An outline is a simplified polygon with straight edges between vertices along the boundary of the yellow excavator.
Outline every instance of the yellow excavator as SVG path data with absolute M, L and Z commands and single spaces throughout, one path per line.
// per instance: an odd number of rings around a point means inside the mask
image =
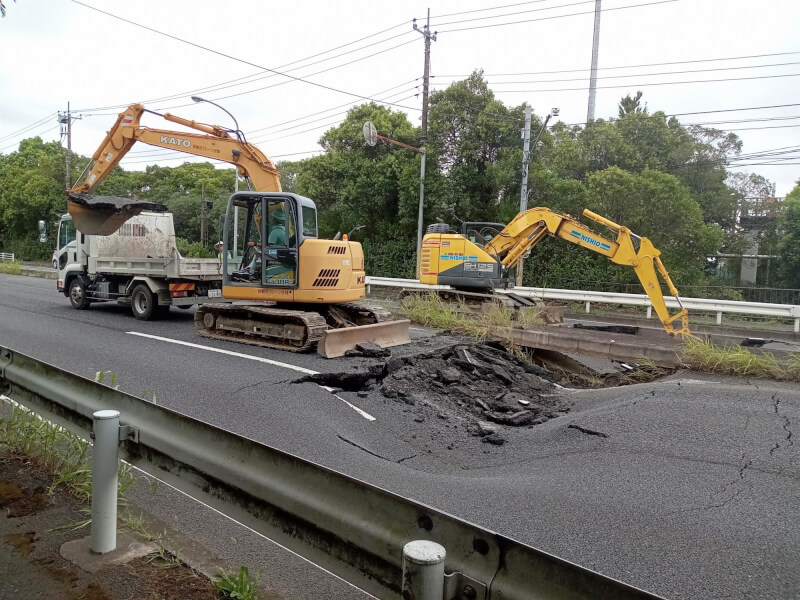
M 248 143 L 241 132 L 144 109 L 137 103 L 123 111 L 98 148 L 78 184 L 68 191 L 69 212 L 78 231 L 86 235 L 110 235 L 132 216 L 159 206 L 129 199 L 95 196 L 90 193 L 104 180 L 136 142 L 231 163 L 255 190 L 234 193 L 227 204 L 221 252 L 222 296 L 233 303 L 201 304 L 194 317 L 197 329 L 206 336 L 301 352 L 317 345 L 319 353 L 327 357 L 340 356 L 360 342 L 370 342 L 386 347 L 409 342 L 409 321 L 394 321 L 389 311 L 357 303 L 365 298 L 364 257 L 361 244 L 346 239 L 328 240 L 318 239 L 316 206 L 311 199 L 282 191 L 278 169 L 260 150 Z M 200 132 L 179 132 L 149 128 L 139 124 L 145 112 Z
M 479 222 L 462 222 L 461 234 L 451 231 L 449 225 L 441 221 L 429 226 L 423 240 L 420 264 L 420 283 L 432 285 L 448 285 L 465 298 L 493 301 L 499 298 L 508 303 L 531 304 L 525 298 L 512 294 L 494 294 L 494 289 L 513 289 L 511 274 L 526 254 L 547 236 L 559 238 L 606 256 L 614 263 L 633 267 L 667 333 L 672 334 L 689 335 L 688 312 L 681 303 L 679 295 L 659 257 L 661 253 L 656 249 L 648 238 L 635 235 L 628 229 L 587 209 L 582 212 L 584 216 L 617 232 L 615 241 L 604 238 L 570 215 L 560 214 L 544 207 L 536 207 L 519 213 L 508 225 Z M 673 315 L 669 315 L 658 277 L 659 273 L 682 310 Z

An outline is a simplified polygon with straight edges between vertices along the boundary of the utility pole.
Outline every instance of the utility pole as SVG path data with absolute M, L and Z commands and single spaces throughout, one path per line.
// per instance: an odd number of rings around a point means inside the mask
M 420 181 L 420 195 L 418 213 L 417 260 L 417 276 L 419 279 L 420 273 L 420 263 L 422 243 L 425 169 L 426 158 L 427 126 L 428 101 L 430 69 L 430 49 L 431 41 L 436 41 L 437 32 L 430 33 L 430 9 L 428 9 L 426 23 L 422 29 L 419 29 L 416 23 L 416 19 L 413 20 L 413 29 L 422 34 L 425 40 L 423 86 L 421 141 L 420 148 L 421 158 Z
M 206 232 L 206 204 L 204 190 L 204 183 L 201 187 L 201 223 L 200 238 L 200 242 L 203 246 L 207 245 Z
M 523 154 L 522 175 L 520 205 L 520 212 L 527 211 L 529 169 L 530 161 L 532 153 L 530 149 L 530 136 L 532 109 L 530 106 L 526 106 L 525 117 L 525 125 L 522 133 L 523 141 Z M 556 116 L 560 113 L 558 108 L 553 108 L 546 117 L 541 127 L 533 144 L 533 151 L 535 151 L 541 137 L 548 124 L 551 116 Z M 523 280 L 524 258 L 520 258 L 517 268 L 515 283 L 516 286 L 522 286 Z
M 527 193 L 529 172 L 530 152 L 530 132 L 531 124 L 532 108 L 529 104 L 525 110 L 525 125 L 522 133 L 523 141 L 523 152 L 522 175 L 520 205 L 520 212 L 527 210 Z
M 527 210 L 527 200 L 530 156 L 530 136 L 532 109 L 531 105 L 527 105 L 525 111 L 525 124 L 522 132 L 523 142 L 523 152 L 522 175 L 520 203 L 520 212 Z M 524 259 L 520 259 L 517 268 L 515 283 L 517 287 L 522 286 L 523 280 Z
M 79 119 L 83 117 L 72 117 L 70 110 L 70 104 L 69 101 L 66 113 L 59 111 L 58 116 L 58 121 L 61 125 L 61 130 L 60 132 L 62 140 L 66 136 L 67 142 L 66 161 L 65 184 L 65 189 L 69 190 L 72 187 L 71 182 L 71 124 L 73 119 Z
M 595 0 L 594 31 L 593 35 L 592 56 L 589 95 L 587 117 L 587 124 L 595 118 L 595 104 L 596 98 L 597 76 L 599 48 L 600 25 L 601 5 L 601 0 Z

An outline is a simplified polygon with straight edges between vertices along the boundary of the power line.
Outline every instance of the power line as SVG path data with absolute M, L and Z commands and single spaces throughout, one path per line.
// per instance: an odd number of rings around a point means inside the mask
M 251 84 L 257 81 L 274 77 L 279 73 L 271 73 L 267 75 L 258 73 L 228 81 L 162 97 L 145 100 L 142 102 L 149 104 L 174 100 L 187 96 L 218 91 L 225 89 Z M 387 42 L 402 36 L 407 36 L 410 32 L 404 32 L 395 36 L 331 57 L 317 61 L 288 70 L 295 71 L 337 58 L 376 45 Z M 307 75 L 309 77 L 334 70 L 398 48 L 406 44 L 399 45 L 338 65 Z M 88 109 L 81 109 L 85 112 L 118 108 L 123 108 L 129 104 L 124 104 Z M 306 57 L 275 68 L 279 69 L 289 65 L 304 61 L 312 57 Z M 322 52 L 312 56 L 317 56 L 351 44 L 352 43 L 339 46 L 331 51 Z M 255 92 L 265 88 L 259 88 L 245 93 Z M 361 40 L 378 35 L 373 33 L 373 36 L 367 36 Z M 183 104 L 172 108 L 189 105 Z
M 800 76 L 800 72 L 790 74 L 781 74 L 765 76 L 758 76 L 734 78 L 709 79 L 666 82 L 638 83 L 604 86 L 598 86 L 599 89 L 635 88 L 685 84 L 708 83 L 712 83 L 736 81 L 756 80 L 780 78 Z M 532 90 L 501 90 L 500 93 L 543 93 L 573 91 L 586 91 L 588 87 L 580 87 L 578 88 L 540 89 Z
M 800 65 L 800 61 L 791 61 L 793 62 L 778 63 L 732 67 L 721 67 L 705 69 L 686 70 L 642 73 L 615 75 L 598 76 L 598 79 L 615 79 L 648 76 L 661 76 L 681 74 L 701 73 L 721 71 L 742 70 L 760 68 L 769 68 L 779 66 Z M 487 81 L 487 85 L 505 85 L 524 84 L 555 83 L 577 81 L 584 81 L 585 77 L 577 78 L 518 81 Z M 490 77 L 488 74 L 483 77 Z
M 60 130 L 60 125 L 43 131 L 38 132 L 30 137 L 37 137 L 49 133 L 53 131 Z M 4 152 L 6 150 L 10 148 L 18 148 L 19 144 L 26 139 L 31 139 L 29 137 L 14 143 L 10 145 L 3 148 L 0 148 L 0 152 Z
M 630 65 L 623 65 L 607 67 L 598 67 L 599 71 L 610 70 L 663 66 L 709 62 L 728 61 L 781 56 L 794 55 L 800 54 L 800 51 L 785 52 L 753 55 L 747 55 L 732 57 L 724 57 L 653 63 L 649 63 Z M 582 72 L 590 71 L 590 68 L 573 69 L 529 72 L 507 73 L 484 74 L 485 77 L 496 76 L 511 76 L 555 74 Z M 443 74 L 437 76 L 456 79 L 469 77 L 471 74 L 463 75 L 455 75 Z
M 39 120 L 25 127 L 7 135 L 0 137 L 0 143 L 4 142 L 9 139 L 18 136 L 18 135 L 35 128 L 50 120 L 58 114 L 54 112 Z
M 460 15 L 493 10 L 499 10 L 505 8 L 509 8 L 524 5 L 536 4 L 547 1 L 553 1 L 551 0 L 527 0 L 529 1 L 517 3 L 481 9 L 477 9 L 452 13 L 441 15 L 437 18 L 443 18 Z M 427 17 L 417 17 L 417 19 L 422 20 Z
M 594 14 L 594 11 L 588 11 L 543 17 L 539 18 L 515 21 L 503 23 L 492 24 L 477 26 L 443 30 L 437 33 L 452 33 L 471 30 L 522 24 L 526 23 L 566 18 L 576 16 L 580 16 L 588 14 Z M 604 9 L 603 12 L 616 11 L 657 5 L 676 2 L 680 0 L 659 0 L 655 1 L 619 7 L 615 7 Z
M 70 0 L 75 3 L 113 18 L 157 34 L 168 38 L 223 57 L 276 74 L 281 75 L 289 79 L 305 83 L 312 86 L 347 95 L 364 100 L 380 102 L 371 98 L 315 82 L 283 72 L 278 71 L 231 55 L 178 37 L 135 22 L 89 5 L 77 0 Z M 386 102 L 382 104 L 387 104 L 410 110 L 415 110 L 412 108 L 392 103 Z M 661 0 L 664 1 L 678 1 L 676 0 Z
M 349 105 L 345 104 L 334 108 L 321 111 L 302 117 L 267 127 L 248 131 L 245 133 L 249 136 L 255 133 L 267 129 L 272 129 L 276 127 L 326 113 Z M 128 155 L 143 156 L 160 156 L 173 154 L 178 151 L 156 149 L 156 150 L 131 151 Z M 290 127 L 278 130 L 275 133 L 309 125 L 320 120 L 329 119 L 343 114 L 347 114 L 347 110 L 345 112 L 327 116 Z M 375 93 L 376 96 L 419 79 L 417 78 L 411 80 Z M 390 95 L 386 97 L 388 99 L 405 93 L 411 89 L 417 89 L 413 87 Z M 262 136 L 261 139 L 269 139 Z M 340 123 L 337 119 L 336 123 Z
M 544 11 L 570 7 L 578 5 L 593 3 L 596 0 L 580 0 L 580 1 L 559 5 L 521 11 L 510 13 L 506 13 L 495 15 L 486 16 L 441 23 L 436 24 L 436 27 L 440 27 L 474 21 L 480 21 L 517 15 Z

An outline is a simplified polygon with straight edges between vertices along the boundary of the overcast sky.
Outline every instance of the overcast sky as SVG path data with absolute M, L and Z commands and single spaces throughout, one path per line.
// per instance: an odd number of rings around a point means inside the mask
M 72 151 L 91 156 L 123 107 L 138 101 L 153 110 L 220 125 L 233 125 L 229 116 L 212 105 L 191 103 L 192 94 L 218 102 L 234 115 L 250 140 L 275 161 L 308 157 L 319 151 L 318 137 L 342 119 L 348 107 L 371 99 L 388 101 L 419 125 L 423 66 L 423 37 L 412 29 L 412 18 L 421 23 L 430 7 L 432 29 L 439 33 L 431 49 L 432 87 L 439 90 L 481 68 L 497 97 L 509 107 L 529 102 L 539 116 L 558 106 L 564 123 L 582 123 L 586 120 L 595 0 L 482 0 L 374 1 L 160 0 L 113 2 L 98 0 L 4 0 L 8 15 L 0 21 L 0 153 L 13 153 L 22 139 L 38 135 L 47 141 L 60 139 L 57 111 L 74 110 Z M 790 153 L 736 161 L 737 168 L 762 174 L 776 184 L 778 197 L 789 192 L 800 175 L 800 62 L 800 0 L 603 0 L 596 118 L 614 117 L 620 96 L 642 90 L 649 109 L 680 115 L 683 123 L 701 123 L 735 132 L 744 140 L 744 155 L 773 151 Z M 134 148 L 121 164 L 127 169 L 142 169 L 149 164 L 177 166 L 193 157 L 142 145 Z M 141 123 L 157 128 L 180 129 L 158 117 L 148 116 Z M 732 109 L 794 105 L 754 110 Z

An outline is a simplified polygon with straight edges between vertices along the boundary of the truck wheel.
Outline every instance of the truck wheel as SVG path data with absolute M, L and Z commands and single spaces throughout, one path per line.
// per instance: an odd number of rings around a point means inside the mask
M 157 312 L 155 308 L 157 300 L 146 284 L 138 284 L 134 289 L 131 298 L 131 307 L 134 317 L 140 320 L 151 320 Z
M 72 307 L 77 310 L 84 310 L 88 308 L 91 303 L 87 296 L 86 286 L 84 280 L 80 277 L 76 277 L 72 279 L 69 288 L 69 296 Z

